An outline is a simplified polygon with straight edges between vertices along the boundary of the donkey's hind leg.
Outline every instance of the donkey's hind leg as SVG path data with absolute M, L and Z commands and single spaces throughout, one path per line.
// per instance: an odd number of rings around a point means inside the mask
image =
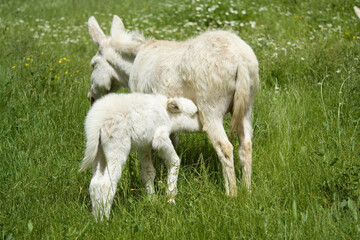
M 242 173 L 243 179 L 248 190 L 250 190 L 251 183 L 252 167 L 252 138 L 253 130 L 251 120 L 251 111 L 249 111 L 245 116 L 242 122 L 242 131 L 238 132 L 239 142 L 239 148 L 238 152 L 241 166 L 242 166 Z

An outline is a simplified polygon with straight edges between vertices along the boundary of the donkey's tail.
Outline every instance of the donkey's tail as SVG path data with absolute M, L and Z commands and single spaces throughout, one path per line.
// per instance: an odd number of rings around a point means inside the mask
M 255 95 L 257 91 L 259 83 L 258 69 L 257 64 L 252 71 L 243 65 L 239 65 L 236 76 L 236 83 L 232 106 L 232 110 L 231 114 L 232 114 L 230 125 L 230 139 L 232 139 L 235 131 L 239 136 L 243 134 L 243 125 L 242 123 L 245 116 L 251 110 Z
M 85 170 L 91 165 L 93 164 L 97 156 L 99 150 L 99 146 L 101 135 L 101 130 L 100 130 L 98 131 L 97 131 L 93 134 L 89 135 L 87 141 L 85 153 L 85 157 L 83 158 L 81 166 L 79 172 L 81 172 Z

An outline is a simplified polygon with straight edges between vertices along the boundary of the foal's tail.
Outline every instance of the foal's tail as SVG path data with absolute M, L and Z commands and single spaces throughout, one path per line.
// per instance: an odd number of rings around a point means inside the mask
M 85 170 L 94 163 L 95 160 L 97 156 L 99 149 L 100 138 L 101 134 L 101 129 L 94 134 L 89 134 L 87 141 L 85 153 L 85 156 L 82 162 L 79 172 L 81 172 Z
M 239 65 L 236 76 L 236 82 L 235 91 L 232 104 L 233 104 L 231 113 L 232 115 L 230 125 L 230 139 L 232 139 L 234 132 L 237 132 L 238 137 L 243 134 L 243 125 L 242 123 L 245 116 L 251 110 L 255 95 L 257 91 L 259 83 L 258 66 L 256 65 L 252 71 L 243 65 Z

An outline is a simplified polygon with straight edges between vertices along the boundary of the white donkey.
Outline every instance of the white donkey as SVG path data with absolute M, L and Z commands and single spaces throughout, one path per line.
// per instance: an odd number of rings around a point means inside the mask
M 227 112 L 232 112 L 231 133 L 236 132 L 240 141 L 239 156 L 246 185 L 250 190 L 252 157 L 252 131 L 251 116 L 254 97 L 259 86 L 258 61 L 250 46 L 233 33 L 225 31 L 209 31 L 189 40 L 182 42 L 155 40 L 146 40 L 141 34 L 134 32 L 127 32 L 120 18 L 115 15 L 111 27 L 111 36 L 106 37 L 94 17 L 90 17 L 88 22 L 90 34 L 94 42 L 100 48 L 90 63 L 93 67 L 91 89 L 88 95 L 92 102 L 105 94 L 115 91 L 121 87 L 129 87 L 132 92 L 157 93 L 172 97 L 181 96 L 191 99 L 197 106 L 201 123 L 218 155 L 222 165 L 226 194 L 232 196 L 236 196 L 237 192 L 233 158 L 233 147 L 228 138 L 223 126 L 223 118 Z M 150 158 L 150 152 L 145 156 Z
M 88 112 L 85 122 L 85 128 L 87 140 L 85 154 L 80 171 L 84 171 L 89 166 L 93 165 L 93 175 L 89 189 L 95 218 L 102 220 L 103 216 L 109 217 L 111 206 L 116 190 L 117 184 L 121 177 L 122 169 L 131 150 L 138 150 L 139 154 L 145 155 L 153 149 L 163 158 L 167 166 L 168 172 L 167 182 L 168 186 L 167 193 L 170 202 L 175 202 L 174 198 L 177 193 L 177 182 L 180 160 L 176 153 L 169 137 L 170 133 L 188 131 L 201 131 L 201 126 L 197 112 L 197 108 L 191 100 L 184 98 L 168 98 L 162 95 L 154 95 L 135 93 L 133 94 L 110 94 L 97 101 Z M 155 169 L 145 156 L 141 165 L 142 179 L 148 192 L 154 193 L 154 187 Z

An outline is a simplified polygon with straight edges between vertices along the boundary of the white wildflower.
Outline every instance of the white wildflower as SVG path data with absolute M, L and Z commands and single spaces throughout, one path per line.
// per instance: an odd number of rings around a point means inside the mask
M 212 12 L 216 10 L 219 6 L 217 5 L 213 5 L 212 7 L 208 8 L 208 12 Z
M 230 13 L 234 14 L 238 14 L 238 11 L 233 9 L 234 8 L 230 8 Z
M 259 10 L 259 12 L 266 11 L 268 10 L 267 7 L 261 7 Z
M 253 21 L 248 22 L 250 23 L 251 27 L 252 28 L 256 28 L 256 23 L 257 22 Z

